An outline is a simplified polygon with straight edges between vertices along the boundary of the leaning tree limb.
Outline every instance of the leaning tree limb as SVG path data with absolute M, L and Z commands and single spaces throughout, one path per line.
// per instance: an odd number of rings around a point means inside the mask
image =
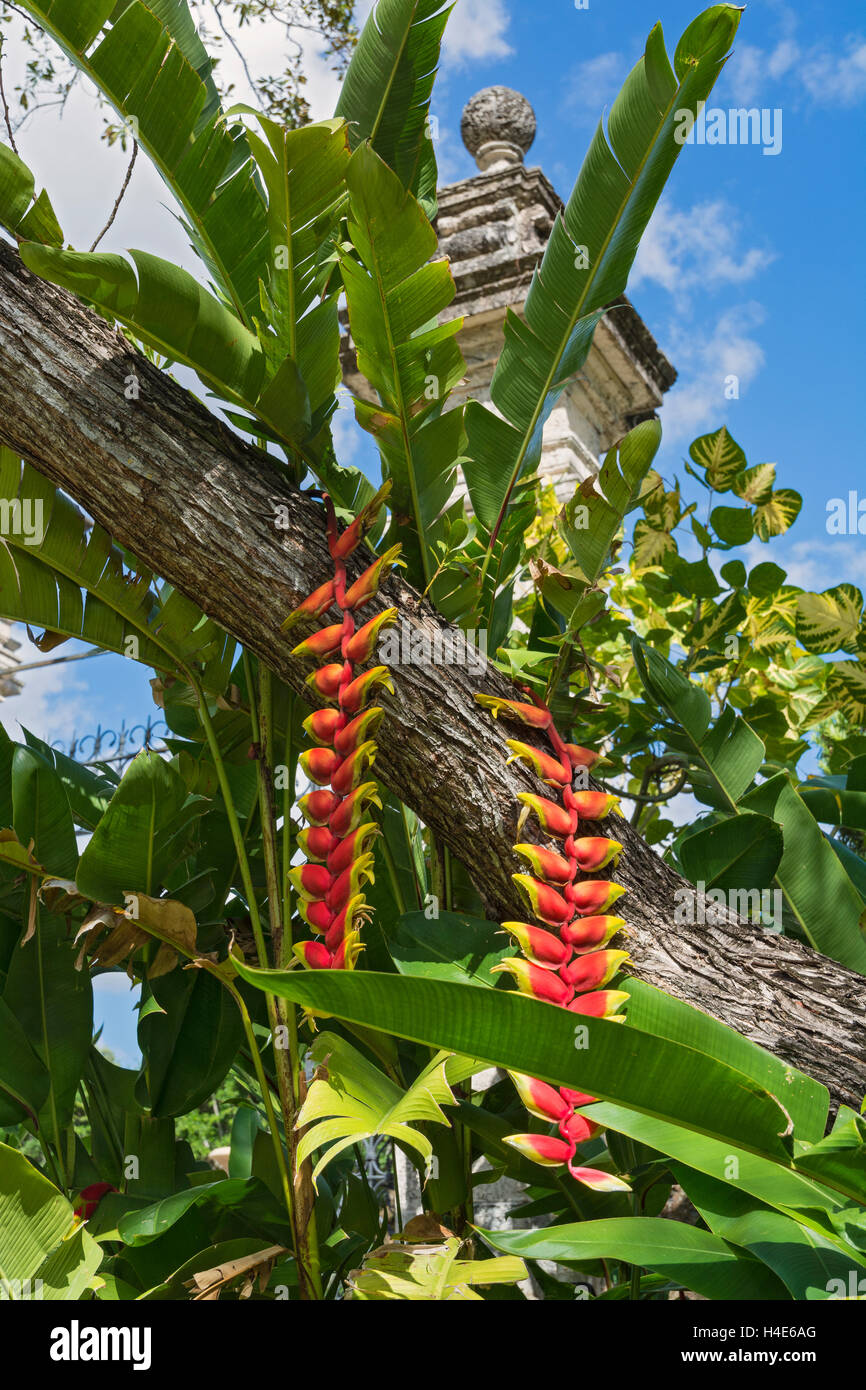
M 134 351 L 125 338 L 69 294 L 42 282 L 25 270 L 13 249 L 0 243 L 0 438 L 76 499 L 115 538 L 196 602 L 306 699 L 305 668 L 289 654 L 294 641 L 279 630 L 290 609 L 331 574 L 321 507 L 287 483 L 276 461 L 237 438 L 188 393 Z M 632 827 L 618 819 L 613 833 L 625 845 L 618 878 L 630 892 L 626 900 L 636 971 L 641 978 L 708 1012 L 826 1084 L 835 1100 L 858 1105 L 866 1087 L 866 1031 L 863 1027 L 863 978 L 802 945 L 739 922 L 731 914 L 711 925 L 675 925 L 675 891 L 688 885 L 651 850 Z M 394 665 L 395 696 L 386 699 L 389 737 L 381 743 L 376 772 L 464 861 L 495 917 L 523 915 L 510 874 L 515 870 L 516 794 L 535 780 L 518 765 L 506 766 L 505 733 L 482 714 L 473 699 L 475 690 L 514 695 L 507 681 L 491 667 L 480 675 L 459 665 Z M 395 605 L 412 630 L 430 636 L 448 626 L 396 575 L 382 588 L 381 605 Z M 138 399 L 127 400 L 124 386 L 133 371 L 139 382 Z M 353 575 L 370 559 L 355 556 Z

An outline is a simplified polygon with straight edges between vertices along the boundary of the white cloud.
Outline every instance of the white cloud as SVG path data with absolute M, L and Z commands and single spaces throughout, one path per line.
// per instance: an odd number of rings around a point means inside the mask
M 849 35 L 841 52 L 819 43 L 805 50 L 792 37 L 786 37 L 767 50 L 748 44 L 735 49 L 724 75 L 727 89 L 735 103 L 747 105 L 779 99 L 771 93 L 771 84 L 787 79 L 793 99 L 806 98 L 821 106 L 853 106 L 866 97 L 866 39 L 861 35 Z
M 784 539 L 778 542 L 770 557 L 787 571 L 787 582 L 808 590 L 820 592 L 843 582 L 853 583 L 862 588 L 866 585 L 866 554 L 860 536 L 829 536 L 823 541 L 812 539 L 793 541 L 786 546 Z M 755 554 L 749 557 L 751 562 L 757 563 L 767 555 L 759 543 L 755 543 Z M 819 518 L 822 525 L 825 519 L 823 515 Z
M 23 673 L 20 679 L 23 687 L 21 694 L 4 700 L 0 704 L 0 722 L 13 740 L 20 741 L 22 725 L 48 743 L 58 740 L 68 741 L 75 732 L 81 733 L 89 728 L 90 711 L 89 684 L 80 668 L 91 663 L 65 663 Z M 50 656 L 39 652 L 38 648 L 27 639 L 25 629 L 19 625 L 13 627 L 13 637 L 23 645 L 16 654 L 21 664 L 49 660 Z
M 672 294 L 682 307 L 686 306 L 689 292 L 699 287 L 705 289 L 724 284 L 744 284 L 772 262 L 775 254 L 758 246 L 739 251 L 737 245 L 741 228 L 734 209 L 722 199 L 701 202 L 685 210 L 677 209 L 669 198 L 662 198 L 642 239 L 629 283 L 632 290 L 646 280 L 657 284 Z
M 752 333 L 764 320 L 763 306 L 753 301 L 732 308 L 722 314 L 711 331 L 701 336 L 695 334 L 693 324 L 684 323 L 675 328 L 665 349 L 680 368 L 680 377 L 666 397 L 660 413 L 666 444 L 693 438 L 703 429 L 720 425 L 731 406 L 725 395 L 725 380 L 734 374 L 739 380 L 739 390 L 742 395 L 763 366 L 765 358 L 761 345 Z
M 576 124 L 596 124 L 604 108 L 616 95 L 627 71 L 627 61 L 620 52 L 608 51 L 578 64 L 569 75 L 564 105 Z
M 505 0 L 460 0 L 449 18 L 444 37 L 443 57 L 448 66 L 463 67 L 478 61 L 505 58 L 512 54 L 513 50 L 506 37 L 510 18 Z
M 848 39 L 846 51 L 840 54 L 819 50 L 807 54 L 803 63 L 801 77 L 807 91 L 814 101 L 825 106 L 851 106 L 862 100 L 866 94 L 866 39 L 856 36 Z

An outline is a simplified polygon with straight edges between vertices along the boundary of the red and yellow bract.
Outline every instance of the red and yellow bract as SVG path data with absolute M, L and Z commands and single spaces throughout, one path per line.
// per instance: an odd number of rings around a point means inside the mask
M 622 849 L 618 841 L 597 835 L 577 835 L 581 821 L 603 820 L 618 804 L 618 798 L 601 791 L 572 789 L 574 769 L 590 769 L 598 760 L 596 753 L 561 740 L 547 707 L 529 691 L 533 704 L 480 694 L 475 698 L 495 717 L 506 716 L 545 733 L 551 745 L 550 753 L 509 738 L 510 761 L 523 762 L 550 786 L 561 790 L 561 803 L 533 793 L 518 794 L 524 807 L 519 820 L 519 834 L 532 813 L 545 833 L 562 843 L 561 851 L 522 841 L 513 847 L 528 863 L 532 872 L 511 875 L 537 922 L 503 922 L 523 953 L 502 961 L 496 969 L 513 975 L 519 992 L 583 1016 L 623 1022 L 620 1006 L 629 998 L 625 991 L 604 988 L 629 958 L 627 951 L 606 949 L 607 942 L 626 924 L 607 910 L 625 890 L 609 880 L 578 879 L 579 873 L 594 873 L 615 861 Z M 628 1191 L 628 1185 L 614 1175 L 577 1164 L 577 1147 L 600 1132 L 600 1125 L 578 1111 L 594 1103 L 595 1097 L 564 1087 L 556 1088 L 537 1078 L 511 1073 L 519 1094 L 530 1114 L 557 1125 L 557 1134 L 516 1134 L 505 1140 L 532 1161 L 547 1166 L 565 1165 L 576 1180 L 599 1191 Z
M 375 561 L 347 588 L 346 560 L 360 544 L 382 504 L 381 492 L 346 530 L 339 534 L 332 500 L 325 498 L 328 543 L 335 577 L 320 586 L 284 623 L 286 630 L 303 618 L 322 617 L 335 606 L 341 619 L 302 640 L 292 651 L 296 657 L 341 658 L 321 666 L 307 678 L 307 683 L 334 706 L 315 711 L 303 724 L 314 745 L 300 756 L 301 767 L 317 788 L 297 803 L 308 824 L 297 841 L 308 862 L 292 869 L 288 875 L 298 894 L 300 916 L 321 939 L 297 943 L 293 951 L 309 969 L 352 969 L 360 952 L 360 927 L 370 914 L 363 896 L 364 884 L 373 880 L 373 856 L 369 849 L 379 829 L 368 813 L 372 806 L 381 806 L 375 782 L 365 779 L 376 756 L 375 734 L 384 710 L 367 702 L 382 687 L 393 689 L 386 666 L 377 666 L 358 675 L 355 666 L 372 658 L 380 632 L 396 618 L 396 609 L 384 609 L 358 629 L 354 614 L 377 595 L 382 579 L 399 559 L 399 545 Z

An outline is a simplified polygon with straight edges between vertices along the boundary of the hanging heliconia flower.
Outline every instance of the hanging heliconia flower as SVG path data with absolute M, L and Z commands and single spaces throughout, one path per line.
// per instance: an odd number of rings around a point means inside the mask
M 380 829 L 368 814 L 373 805 L 381 809 L 376 783 L 367 778 L 376 756 L 375 734 L 384 714 L 382 708 L 368 703 L 379 688 L 393 689 L 386 666 L 375 666 L 357 676 L 355 668 L 372 657 L 381 631 L 396 619 L 396 609 L 386 609 L 358 628 L 354 615 L 378 593 L 380 583 L 397 561 L 401 547 L 396 545 L 372 563 L 348 589 L 345 560 L 358 547 L 382 505 L 384 489 L 365 507 L 349 528 L 339 534 L 331 498 L 325 497 L 328 544 L 336 572 L 291 614 L 282 626 L 287 629 L 303 618 L 320 618 L 335 606 L 341 621 L 322 628 L 293 649 L 293 656 L 326 659 L 306 682 L 334 706 L 316 710 L 303 724 L 314 745 L 301 755 L 300 764 L 315 788 L 297 803 L 308 825 L 297 838 L 307 862 L 290 870 L 289 877 L 298 894 L 298 909 L 305 922 L 321 939 L 297 943 L 293 949 L 305 966 L 314 969 L 352 969 L 360 952 L 360 928 L 369 915 L 362 889 L 374 879 L 371 846 Z
M 530 793 L 520 793 L 519 835 L 532 814 L 547 835 L 563 842 L 561 852 L 521 841 L 514 848 L 531 870 L 512 875 L 535 922 L 506 922 L 501 925 L 518 943 L 523 955 L 507 959 L 495 968 L 512 974 L 519 991 L 581 1015 L 623 1022 L 620 1008 L 629 997 L 625 991 L 605 988 L 629 958 L 627 951 L 606 948 L 609 940 L 626 925 L 623 919 L 608 912 L 625 890 L 619 885 L 599 879 L 578 880 L 579 873 L 595 873 L 614 863 L 623 848 L 617 841 L 594 835 L 579 836 L 580 822 L 601 820 L 619 805 L 617 797 L 591 790 L 573 791 L 572 782 L 575 768 L 590 769 L 599 759 L 592 751 L 563 741 L 555 729 L 550 711 L 533 695 L 531 704 L 480 694 L 475 699 L 495 717 L 502 713 L 548 735 L 553 753 L 540 751 L 518 740 L 508 739 L 509 761 L 521 761 L 561 795 L 561 802 Z M 594 1097 L 519 1074 L 511 1074 L 522 1101 L 531 1114 L 557 1126 L 557 1134 L 518 1134 L 504 1140 L 531 1160 L 546 1166 L 566 1165 L 573 1178 L 599 1191 L 630 1190 L 620 1178 L 575 1163 L 577 1147 L 600 1132 L 600 1126 L 578 1111 L 594 1103 Z

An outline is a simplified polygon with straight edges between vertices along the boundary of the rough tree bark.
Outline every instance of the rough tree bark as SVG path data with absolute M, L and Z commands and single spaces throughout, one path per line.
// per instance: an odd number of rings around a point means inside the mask
M 191 396 L 132 350 L 122 335 L 68 294 L 39 281 L 24 269 L 14 251 L 0 243 L 0 438 L 71 495 L 123 544 L 192 599 L 304 696 L 306 668 L 293 658 L 280 624 L 290 610 L 330 573 L 321 508 L 287 483 L 273 460 L 239 440 Z M 834 1100 L 859 1106 L 866 1084 L 866 1032 L 863 1028 L 863 978 L 803 946 L 728 918 L 714 925 L 674 925 L 675 890 L 688 886 L 620 819 L 614 833 L 625 844 L 618 878 L 629 891 L 623 903 L 637 975 L 718 1018 L 826 1084 Z M 388 720 L 375 771 L 464 861 L 495 916 L 523 915 L 510 875 L 515 869 L 516 793 L 535 782 L 523 769 L 506 765 L 505 729 L 483 715 L 472 698 L 475 690 L 509 694 L 508 682 L 491 667 L 481 676 L 458 666 L 395 666 L 395 697 L 384 699 Z M 394 604 L 413 629 L 431 634 L 447 625 L 397 576 L 382 589 L 381 606 Z M 126 400 L 123 381 L 134 370 L 141 386 L 138 400 Z M 288 529 L 276 527 L 277 506 L 288 508 Z M 355 556 L 354 574 L 368 561 Z

